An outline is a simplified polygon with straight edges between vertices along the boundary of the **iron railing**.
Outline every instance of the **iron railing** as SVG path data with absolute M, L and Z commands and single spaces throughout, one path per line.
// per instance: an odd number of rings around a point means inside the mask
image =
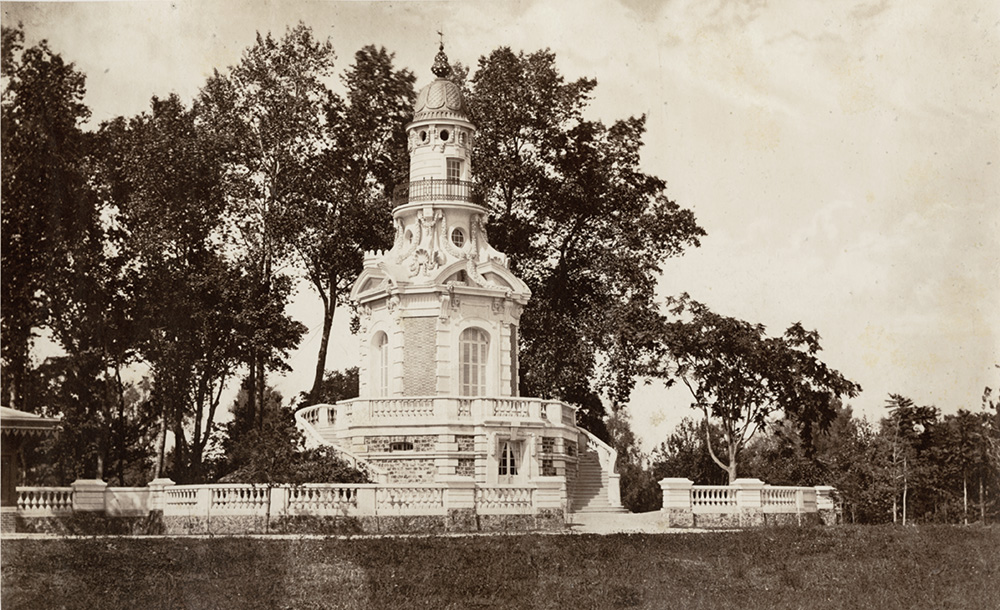
M 395 207 L 415 202 L 442 201 L 462 201 L 482 205 L 484 197 L 481 187 L 478 183 L 470 181 L 443 179 L 425 179 L 396 186 L 393 192 L 393 202 Z

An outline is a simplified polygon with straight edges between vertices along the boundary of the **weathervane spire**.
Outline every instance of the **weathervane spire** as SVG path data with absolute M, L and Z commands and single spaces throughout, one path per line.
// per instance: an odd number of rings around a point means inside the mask
M 439 51 L 436 55 L 431 70 L 434 74 L 440 78 L 445 78 L 451 74 L 451 68 L 447 56 L 444 52 L 443 34 L 439 29 L 437 32 L 439 36 Z

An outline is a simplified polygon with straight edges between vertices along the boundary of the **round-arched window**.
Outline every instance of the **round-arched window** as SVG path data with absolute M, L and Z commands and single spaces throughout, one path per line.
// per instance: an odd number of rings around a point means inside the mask
M 448 140 L 450 135 L 448 130 L 441 130 L 440 135 L 440 137 L 442 141 L 446 141 Z
M 372 369 L 371 371 L 373 396 L 380 397 L 388 396 L 389 391 L 389 344 L 387 334 L 380 331 L 374 337 L 372 343 Z
M 461 228 L 454 228 L 451 234 L 451 239 L 454 245 L 458 247 L 462 247 L 465 242 L 465 238 L 464 233 Z
M 460 367 L 460 392 L 462 396 L 484 396 L 486 392 L 486 366 L 488 357 L 489 335 L 480 328 L 466 328 L 460 335 L 459 345 L 460 351 L 459 357 Z

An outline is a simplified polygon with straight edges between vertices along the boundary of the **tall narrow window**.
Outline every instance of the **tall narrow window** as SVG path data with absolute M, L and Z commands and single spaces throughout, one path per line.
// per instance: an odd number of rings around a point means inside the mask
M 504 441 L 501 448 L 499 464 L 498 474 L 502 476 L 512 476 L 517 475 L 517 455 L 518 451 L 517 443 L 510 441 Z
M 461 333 L 459 342 L 460 354 L 460 374 L 461 396 L 482 396 L 486 394 L 486 366 L 489 343 L 488 335 L 482 330 L 477 328 L 468 328 Z
M 461 179 L 462 163 L 461 159 L 448 158 L 447 161 L 447 179 L 450 181 L 457 181 Z
M 387 335 L 383 332 L 379 332 L 374 338 L 373 343 L 372 374 L 374 383 L 373 386 L 373 396 L 380 397 L 388 396 L 389 380 L 389 348 Z

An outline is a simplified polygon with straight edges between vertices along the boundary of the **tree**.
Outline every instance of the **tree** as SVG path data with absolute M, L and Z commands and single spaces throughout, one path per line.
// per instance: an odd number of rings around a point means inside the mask
M 414 75 L 407 70 L 396 70 L 393 66 L 394 55 L 381 48 L 367 46 L 355 53 L 355 62 L 341 78 L 347 89 L 346 100 L 329 92 L 325 106 L 327 147 L 316 161 L 312 195 L 297 202 L 295 207 L 297 230 L 293 232 L 295 247 L 303 263 L 306 276 L 320 297 L 323 305 L 323 325 L 313 384 L 306 396 L 306 404 L 315 404 L 322 387 L 330 332 L 336 308 L 346 302 L 351 287 L 362 268 L 363 253 L 368 250 L 387 249 L 391 242 L 390 194 L 399 176 L 396 171 L 406 156 L 405 125 L 412 114 Z
M 624 507 L 632 512 L 645 512 L 659 509 L 662 505 L 662 492 L 652 472 L 646 468 L 646 457 L 641 450 L 638 439 L 632 429 L 628 413 L 622 409 L 608 416 L 607 425 L 611 443 L 617 452 L 616 472 L 620 474 L 620 484 L 621 500 Z
M 308 27 L 300 23 L 287 31 L 280 40 L 258 34 L 255 44 L 245 52 L 240 63 L 224 74 L 216 72 L 201 91 L 196 106 L 200 124 L 221 152 L 223 167 L 223 193 L 236 259 L 254 288 L 250 300 L 283 310 L 291 286 L 284 270 L 292 251 L 292 236 L 296 228 L 294 209 L 314 195 L 316 162 L 329 145 L 324 133 L 325 105 L 330 95 L 324 81 L 332 74 L 334 54 L 330 41 L 317 41 Z M 248 408 L 262 428 L 267 371 L 284 369 L 284 354 L 267 331 L 269 318 L 248 316 L 244 359 L 249 369 Z
M 512 270 L 525 280 L 533 295 L 521 319 L 520 377 L 524 393 L 581 403 L 584 425 L 601 423 L 604 412 L 596 393 L 606 390 L 616 405 L 626 400 L 633 386 L 637 361 L 656 346 L 647 328 L 655 327 L 660 315 L 654 300 L 660 261 L 697 244 L 702 232 L 692 213 L 666 198 L 664 181 L 640 171 L 638 167 L 645 117 L 632 117 L 609 126 L 581 117 L 597 82 L 588 78 L 566 83 L 556 66 L 553 52 L 517 53 L 502 47 L 480 59 L 466 97 L 478 129 L 475 144 L 476 174 L 484 189 L 491 216 L 491 241 L 509 256 Z
M 805 330 L 798 322 L 789 327 L 782 337 L 767 337 L 764 326 L 717 314 L 685 294 L 666 300 L 673 319 L 660 328 L 663 359 L 655 363 L 650 370 L 655 376 L 682 382 L 693 398 L 692 407 L 700 411 L 706 420 L 717 422 L 723 430 L 723 456 L 707 437 L 707 447 L 713 462 L 728 473 L 730 483 L 736 479 L 739 454 L 754 435 L 780 415 L 794 423 L 807 446 L 811 447 L 815 431 L 825 429 L 836 416 L 838 399 L 843 396 L 855 396 L 861 388 L 818 360 L 817 353 L 821 350 L 818 332 Z
M 299 406 L 302 407 L 321 403 L 332 404 L 359 396 L 359 367 L 352 367 L 342 371 L 327 372 L 318 391 L 312 393 L 313 402 L 300 401 Z
M 882 422 L 883 434 L 891 439 L 892 456 L 890 465 L 893 474 L 894 486 L 892 514 L 894 524 L 897 520 L 900 495 L 902 508 L 902 524 L 907 525 L 908 496 L 914 479 L 922 483 L 926 476 L 926 465 L 921 458 L 930 444 L 931 431 L 939 416 L 938 410 L 933 407 L 924 406 L 918 407 L 910 399 L 897 394 L 890 394 L 885 406 L 889 411 L 889 417 Z
M 711 459 L 706 438 L 710 438 L 712 446 L 719 446 L 722 441 L 722 430 L 718 425 L 685 417 L 663 443 L 654 450 L 651 457 L 652 470 L 656 480 L 668 477 L 678 477 L 689 478 L 697 484 L 708 485 L 717 485 L 726 484 L 725 476 Z M 705 430 L 706 426 L 708 430 L 707 436 Z
M 24 29 L 3 27 L 0 71 L 4 79 L 0 125 L 0 147 L 2 154 L 3 213 L 0 217 L 0 256 L 3 262 L 0 277 L 0 331 L 3 337 L 0 353 L 5 404 L 15 408 L 26 408 L 31 365 L 30 356 L 35 334 L 49 323 L 50 278 L 63 272 L 79 245 L 93 243 L 97 217 L 81 166 L 85 143 L 79 126 L 91 116 L 83 101 L 86 77 L 42 42 L 24 49 Z

